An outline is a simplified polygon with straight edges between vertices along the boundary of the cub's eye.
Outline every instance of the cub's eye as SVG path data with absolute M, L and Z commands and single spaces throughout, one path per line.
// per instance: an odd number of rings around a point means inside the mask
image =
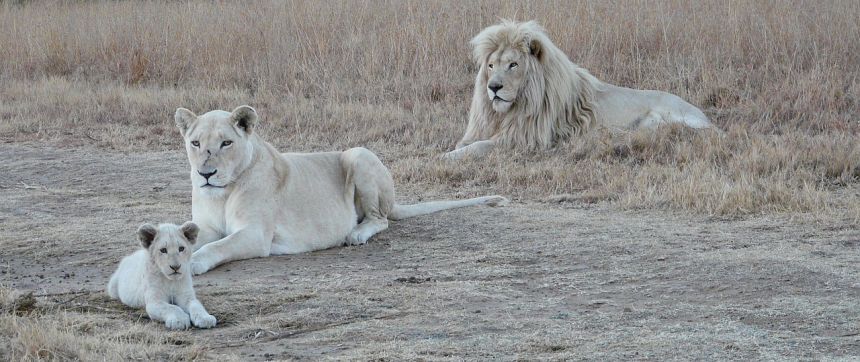
M 488 65 L 489 69 L 493 69 L 494 65 L 491 63 L 489 64 Z
M 191 145 L 194 147 L 199 147 L 199 141 L 191 141 Z
M 234 141 L 227 140 L 225 141 L 223 141 L 221 146 L 222 148 L 225 147 L 230 146 L 233 142 Z
M 178 248 L 179 252 L 183 252 L 185 249 L 184 247 L 180 247 Z
M 519 65 L 515 62 L 512 62 L 509 67 L 512 69 L 518 66 Z
M 168 253 L 167 252 L 167 249 L 165 248 L 161 248 L 159 251 L 164 254 Z

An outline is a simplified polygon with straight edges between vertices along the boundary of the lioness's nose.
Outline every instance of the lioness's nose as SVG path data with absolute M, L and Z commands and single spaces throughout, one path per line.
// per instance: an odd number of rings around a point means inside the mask
M 175 272 L 178 271 L 181 267 L 181 265 L 175 265 L 177 266 L 171 265 L 170 264 L 170 268 Z
M 198 171 L 198 174 L 208 180 L 211 176 L 217 173 L 217 169 L 214 169 L 210 172 L 206 172 Z
M 490 83 L 488 86 L 488 87 L 491 91 L 496 92 L 504 87 L 501 84 L 497 83 Z

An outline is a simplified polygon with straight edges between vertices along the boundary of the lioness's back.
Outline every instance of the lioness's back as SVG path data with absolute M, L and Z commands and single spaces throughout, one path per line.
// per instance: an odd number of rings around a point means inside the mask
M 292 174 L 287 177 L 295 177 L 299 179 L 304 179 L 311 182 L 310 184 L 321 188 L 334 187 L 338 190 L 343 190 L 345 179 L 345 174 L 340 162 L 340 157 L 343 152 L 320 152 L 318 153 L 283 153 L 281 154 L 290 166 L 289 172 Z

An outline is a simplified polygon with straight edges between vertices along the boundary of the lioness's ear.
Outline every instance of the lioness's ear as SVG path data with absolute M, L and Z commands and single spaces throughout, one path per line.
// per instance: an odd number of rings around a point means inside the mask
M 139 240 L 142 246 L 146 249 L 148 249 L 157 235 L 157 231 L 156 227 L 149 223 L 145 223 L 139 227 L 138 232 L 137 230 Z
M 233 110 L 231 117 L 234 125 L 239 128 L 243 130 L 248 134 L 252 133 L 253 129 L 256 125 L 258 120 L 257 112 L 252 107 L 245 105 L 240 106 Z
M 199 228 L 194 222 L 188 221 L 181 225 L 180 229 L 186 239 L 190 244 L 194 244 L 196 242 L 199 231 Z
M 192 123 L 197 117 L 197 115 L 187 109 L 179 107 L 176 111 L 174 116 L 176 125 L 184 136 L 186 131 Z

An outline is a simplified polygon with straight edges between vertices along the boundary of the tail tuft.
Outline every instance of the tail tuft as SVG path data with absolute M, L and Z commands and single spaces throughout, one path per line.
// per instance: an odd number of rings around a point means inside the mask
M 485 204 L 492 207 L 498 207 L 507 205 L 510 201 L 506 198 L 502 196 L 498 195 L 495 195 L 491 196 L 487 196 L 488 199 L 486 200 Z

